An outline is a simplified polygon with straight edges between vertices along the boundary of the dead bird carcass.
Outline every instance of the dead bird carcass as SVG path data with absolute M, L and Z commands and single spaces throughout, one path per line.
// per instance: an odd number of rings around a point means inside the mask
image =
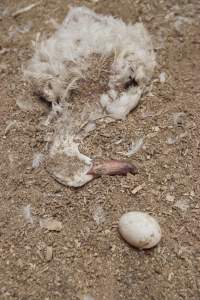
M 109 161 L 103 162 L 103 169 L 88 157 L 80 153 L 78 146 L 80 142 L 90 131 L 95 129 L 98 120 L 117 119 L 124 119 L 132 109 L 136 107 L 142 95 L 147 89 L 155 67 L 155 57 L 150 36 L 140 22 L 133 25 L 126 25 L 122 20 L 107 16 L 97 14 L 83 6 L 77 8 L 71 8 L 63 23 L 55 33 L 48 40 L 41 40 L 36 43 L 36 50 L 34 55 L 25 71 L 25 77 L 32 82 L 33 88 L 36 94 L 52 104 L 52 109 L 48 117 L 46 124 L 54 133 L 49 152 L 48 168 L 53 177 L 63 184 L 76 187 L 81 186 L 95 177 L 105 174 L 125 174 L 129 172 L 135 173 L 135 167 L 123 162 Z M 93 174 L 96 169 L 101 170 L 99 174 Z M 108 171 L 109 166 L 116 171 Z M 119 169 L 115 170 L 117 165 Z

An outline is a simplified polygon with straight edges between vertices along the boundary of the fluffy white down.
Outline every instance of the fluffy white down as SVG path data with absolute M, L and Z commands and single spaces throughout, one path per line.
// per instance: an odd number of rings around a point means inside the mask
M 113 90 L 117 82 L 125 83 L 131 76 L 135 78 L 139 87 L 133 87 L 127 91 L 129 95 L 118 95 L 108 106 L 108 112 L 114 115 L 117 110 L 116 116 L 124 118 L 137 103 L 146 85 L 151 78 L 155 65 L 155 57 L 150 36 L 145 29 L 142 23 L 137 23 L 134 25 L 126 25 L 122 20 L 113 18 L 112 16 L 99 15 L 84 7 L 71 8 L 61 27 L 48 39 L 36 43 L 36 51 L 28 67 L 25 71 L 26 78 L 33 79 L 40 85 L 42 79 L 44 92 L 49 96 L 49 100 L 54 101 L 58 95 L 62 97 L 70 95 L 66 93 L 67 87 L 64 83 L 80 76 L 87 67 L 87 57 L 95 53 L 105 56 L 115 55 L 115 59 L 112 65 L 113 74 L 110 78 L 109 85 Z M 45 83 L 51 81 L 52 85 L 50 90 Z M 72 68 L 69 62 L 73 63 Z
M 124 119 L 131 110 L 137 105 L 151 78 L 155 67 L 155 56 L 150 36 L 147 32 L 142 23 L 136 23 L 135 25 L 125 24 L 122 20 L 107 16 L 97 14 L 89 9 L 84 7 L 71 8 L 63 23 L 58 29 L 50 38 L 37 41 L 35 53 L 24 73 L 26 79 L 30 80 L 39 94 L 48 101 L 52 103 L 53 112 L 52 112 L 46 124 L 47 126 L 60 109 L 61 113 L 61 119 L 65 117 L 69 112 L 66 104 L 70 99 L 70 94 L 73 89 L 82 89 L 77 84 L 78 79 L 82 77 L 87 70 L 87 59 L 93 54 L 98 54 L 104 57 L 114 56 L 108 85 L 110 90 L 99 98 L 99 102 L 103 113 L 115 119 Z M 58 130 L 64 122 L 59 122 L 50 154 L 52 157 L 56 151 L 62 151 L 67 155 L 71 155 L 72 152 L 79 156 L 78 148 L 74 140 L 77 130 L 71 130 L 72 127 L 80 128 L 80 124 L 76 121 L 81 118 L 70 116 L 70 124 L 69 129 L 66 124 L 64 129 Z M 118 84 L 124 85 L 132 77 L 138 84 L 132 85 L 126 90 L 120 93 L 117 89 Z M 88 164 L 89 159 L 85 157 L 81 157 Z M 90 112 L 95 115 L 95 110 Z M 76 126 L 72 124 L 77 122 Z

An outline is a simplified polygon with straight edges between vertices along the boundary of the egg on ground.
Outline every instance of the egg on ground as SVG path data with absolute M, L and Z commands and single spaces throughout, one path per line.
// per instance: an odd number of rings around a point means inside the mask
M 161 230 L 159 225 L 155 218 L 146 213 L 134 211 L 133 212 L 129 212 L 122 215 L 119 221 L 119 229 L 120 233 L 125 240 L 131 245 L 137 248 L 142 249 L 149 249 L 155 246 L 160 242 L 161 238 Z

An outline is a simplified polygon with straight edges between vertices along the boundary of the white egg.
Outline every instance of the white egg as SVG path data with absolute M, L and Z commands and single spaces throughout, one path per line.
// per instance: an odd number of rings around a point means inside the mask
M 135 247 L 142 249 L 148 249 L 153 247 L 157 245 L 159 242 L 161 238 L 161 230 L 159 225 L 157 221 L 151 216 L 146 213 L 134 211 L 135 212 L 129 212 L 122 215 L 119 221 L 119 230 L 123 238 L 130 244 Z

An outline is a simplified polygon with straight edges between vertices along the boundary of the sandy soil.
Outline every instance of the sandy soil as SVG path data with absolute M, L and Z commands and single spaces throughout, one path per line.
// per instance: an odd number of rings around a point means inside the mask
M 93 1 L 41 0 L 40 4 L 31 10 L 16 17 L 12 17 L 12 12 L 35 1 L 1 0 L 0 7 L 0 210 L 0 299 L 21 299 L 114 300 L 154 300 L 195 300 L 200 299 L 200 209 L 199 205 L 200 133 L 200 89 L 199 85 L 200 37 L 199 26 L 200 6 L 197 1 L 161 1 L 133 1 L 129 0 Z M 144 147 L 137 154 L 129 159 L 139 167 L 139 174 L 135 176 L 100 178 L 77 190 L 64 187 L 53 180 L 47 172 L 43 163 L 38 169 L 32 169 L 32 161 L 35 154 L 45 150 L 45 133 L 40 124 L 47 116 L 49 108 L 35 98 L 27 84 L 23 82 L 22 67 L 33 54 L 32 44 L 38 32 L 48 35 L 55 31 L 51 19 L 60 23 L 67 13 L 69 4 L 83 4 L 102 13 L 117 16 L 128 22 L 143 21 L 151 33 L 154 39 L 158 65 L 151 94 L 144 97 L 137 109 L 132 112 L 126 120 L 110 124 L 106 127 L 102 126 L 87 139 L 87 152 L 93 157 L 125 158 L 118 152 L 126 152 L 133 139 L 144 137 Z M 159 220 L 163 233 L 162 241 L 155 249 L 144 251 L 133 249 L 121 239 L 117 227 L 118 220 L 122 213 L 132 210 L 147 211 Z M 61 222 L 63 227 L 60 231 L 54 232 L 40 227 L 39 220 L 45 217 L 52 217 Z M 34 219 L 32 224 L 25 219 L 22 212 L 27 205 L 31 206 Z M 165 83 L 160 83 L 158 75 L 165 71 L 166 79 Z M 135 188 L 142 185 L 141 190 L 137 193 L 133 192 Z

